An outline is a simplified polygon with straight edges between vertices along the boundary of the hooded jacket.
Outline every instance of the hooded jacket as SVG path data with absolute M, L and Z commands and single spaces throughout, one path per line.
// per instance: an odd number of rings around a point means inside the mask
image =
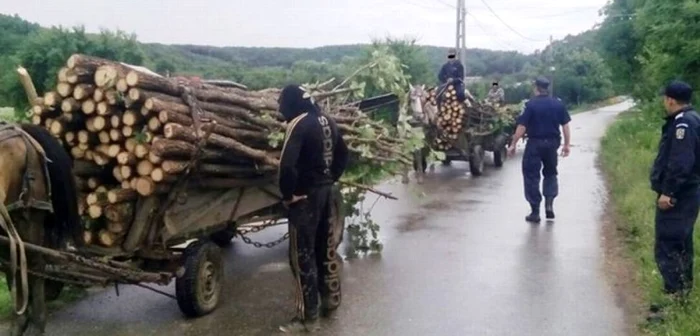
M 290 200 L 293 195 L 306 195 L 315 187 L 332 184 L 338 180 L 345 170 L 348 159 L 348 150 L 334 120 L 320 111 L 307 92 L 297 85 L 289 85 L 282 90 L 279 100 L 280 112 L 288 123 L 279 168 L 279 186 L 284 200 Z

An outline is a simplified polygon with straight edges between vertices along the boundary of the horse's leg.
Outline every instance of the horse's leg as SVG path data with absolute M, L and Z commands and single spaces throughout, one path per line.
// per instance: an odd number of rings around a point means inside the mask
M 422 149 L 420 149 L 415 151 L 414 152 L 413 158 L 414 162 L 414 168 L 416 176 L 416 179 L 418 184 L 422 184 L 424 179 L 424 164 L 423 160 Z
M 35 328 L 35 332 L 30 335 L 44 335 L 47 317 L 47 311 L 45 289 L 45 279 L 39 277 L 29 276 L 30 289 L 31 319 Z M 31 221 L 27 224 L 31 227 L 31 233 L 32 241 L 36 244 L 45 245 L 45 227 L 46 217 L 44 212 L 34 212 L 31 217 Z M 45 260 L 42 254 L 34 253 L 30 253 L 28 259 L 28 264 L 41 270 L 45 268 Z

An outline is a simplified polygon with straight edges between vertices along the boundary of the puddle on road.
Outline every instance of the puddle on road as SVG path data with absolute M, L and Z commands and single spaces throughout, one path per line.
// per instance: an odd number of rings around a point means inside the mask
M 398 224 L 396 228 L 399 233 L 405 233 L 417 231 L 422 230 L 429 229 L 427 223 L 425 214 L 416 213 L 408 215 L 401 216 L 402 221 Z

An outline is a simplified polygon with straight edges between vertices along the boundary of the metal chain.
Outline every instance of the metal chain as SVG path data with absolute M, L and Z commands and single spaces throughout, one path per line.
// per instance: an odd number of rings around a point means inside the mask
M 238 234 L 245 243 L 255 246 L 256 248 L 260 248 L 264 247 L 268 248 L 272 248 L 280 244 L 289 238 L 289 232 L 286 232 L 283 236 L 276 240 L 267 243 L 263 243 L 251 240 L 246 234 L 251 233 L 255 233 L 272 226 L 280 225 L 285 223 L 275 220 L 271 220 L 261 225 L 253 226 L 243 226 L 238 228 Z

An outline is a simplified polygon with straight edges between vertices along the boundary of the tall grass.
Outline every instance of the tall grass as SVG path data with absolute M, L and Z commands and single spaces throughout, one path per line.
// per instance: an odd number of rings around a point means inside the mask
M 610 127 L 602 142 L 602 162 L 610 183 L 612 199 L 616 210 L 616 218 L 615 223 L 625 240 L 628 255 L 637 265 L 640 285 L 645 300 L 649 303 L 663 300 L 661 279 L 656 266 L 653 253 L 654 229 L 655 195 L 650 189 L 649 172 L 656 153 L 662 119 L 647 111 L 644 113 L 628 113 L 624 115 Z M 658 324 L 643 324 L 641 328 L 654 335 L 676 335 L 681 336 L 700 335 L 700 287 L 692 295 L 691 303 L 687 306 L 671 306 L 666 322 Z M 695 248 L 696 260 L 700 260 L 700 248 Z M 700 278 L 696 267 L 696 280 Z M 696 241 L 700 233 L 696 232 Z

